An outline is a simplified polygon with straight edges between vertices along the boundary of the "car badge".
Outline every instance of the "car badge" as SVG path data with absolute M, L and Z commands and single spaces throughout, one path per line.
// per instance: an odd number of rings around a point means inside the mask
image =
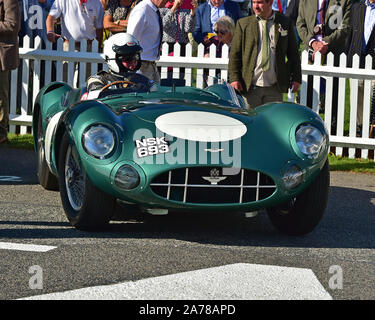
M 202 176 L 203 179 L 210 182 L 212 186 L 213 185 L 216 185 L 221 181 L 225 180 L 228 177 L 219 176 L 219 170 L 215 168 L 210 170 L 210 176 L 208 177 L 206 176 Z

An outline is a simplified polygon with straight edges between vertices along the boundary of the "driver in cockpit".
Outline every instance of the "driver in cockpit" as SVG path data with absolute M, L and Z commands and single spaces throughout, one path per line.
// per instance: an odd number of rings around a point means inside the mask
M 104 43 L 103 51 L 109 71 L 101 71 L 87 79 L 87 90 L 89 93 L 93 91 L 99 91 L 109 84 L 113 83 L 113 87 L 124 88 L 131 87 L 132 91 L 149 91 L 154 82 L 143 75 L 135 72 L 141 68 L 141 64 L 140 53 L 142 52 L 142 48 L 135 37 L 127 33 L 118 33 L 108 38 Z M 130 82 L 126 84 L 124 81 Z

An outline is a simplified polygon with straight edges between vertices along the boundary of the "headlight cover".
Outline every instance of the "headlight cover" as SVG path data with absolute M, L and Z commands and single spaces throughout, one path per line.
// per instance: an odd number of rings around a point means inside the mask
M 310 159 L 315 159 L 319 156 L 320 152 L 325 145 L 326 139 L 319 129 L 310 124 L 305 124 L 300 126 L 296 131 L 295 137 L 297 145 L 301 153 L 306 156 Z
M 136 169 L 131 166 L 127 164 L 126 164 L 122 166 L 117 170 L 114 180 L 116 185 L 117 186 L 122 189 L 126 190 L 130 190 L 135 188 L 139 185 L 140 181 L 140 177 Z
M 302 183 L 303 179 L 303 172 L 300 167 L 294 164 L 288 164 L 285 169 L 282 175 L 282 178 L 285 188 L 289 190 L 295 189 L 297 187 Z
M 107 127 L 103 125 L 99 124 L 95 124 L 86 129 L 82 137 L 83 146 L 86 152 L 90 155 L 96 158 L 103 159 L 111 153 L 114 148 L 115 144 L 115 137 L 113 131 Z

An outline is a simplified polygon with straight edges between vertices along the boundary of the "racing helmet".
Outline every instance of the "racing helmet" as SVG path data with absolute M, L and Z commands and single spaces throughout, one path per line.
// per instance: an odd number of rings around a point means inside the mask
M 138 70 L 141 66 L 141 61 L 140 54 L 143 50 L 138 41 L 135 37 L 130 34 L 126 33 L 117 33 L 108 38 L 104 43 L 103 50 L 107 64 L 109 68 L 112 73 L 119 74 L 129 72 L 134 72 Z

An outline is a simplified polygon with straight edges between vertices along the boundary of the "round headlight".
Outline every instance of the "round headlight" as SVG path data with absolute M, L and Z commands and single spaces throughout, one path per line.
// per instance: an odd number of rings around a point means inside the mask
M 87 153 L 93 156 L 101 159 L 111 153 L 114 147 L 115 141 L 114 135 L 112 131 L 108 128 L 102 125 L 94 125 L 84 132 L 83 137 L 83 145 Z
M 140 178 L 138 173 L 132 166 L 128 165 L 124 165 L 120 167 L 116 173 L 114 180 L 116 185 L 120 188 L 127 190 L 133 189 L 138 186 L 140 182 Z
M 321 149 L 324 145 L 326 140 L 324 136 L 319 129 L 311 125 L 302 125 L 297 129 L 296 134 L 296 142 L 300 151 L 309 158 L 313 159 L 318 156 Z

